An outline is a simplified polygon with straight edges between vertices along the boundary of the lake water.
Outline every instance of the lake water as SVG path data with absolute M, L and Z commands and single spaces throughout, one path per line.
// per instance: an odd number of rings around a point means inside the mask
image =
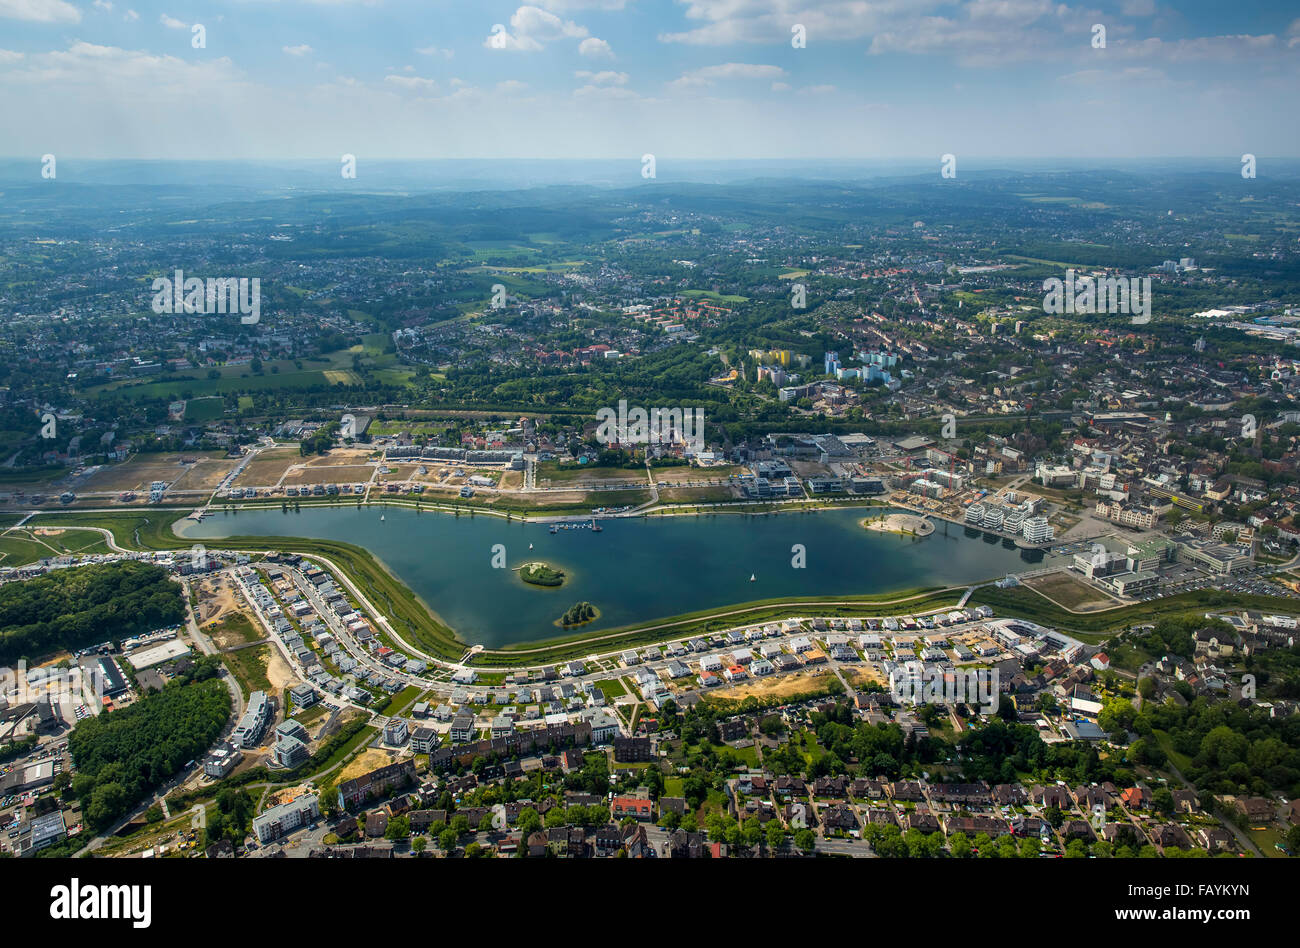
M 191 540 L 216 540 L 227 536 L 303 537 L 344 541 L 369 550 L 467 642 L 491 647 L 555 637 L 564 631 L 552 624 L 575 602 L 590 601 L 602 614 L 582 631 L 599 630 L 759 599 L 881 593 L 924 586 L 970 583 L 1043 566 L 1042 554 L 1007 548 L 1004 542 L 955 525 L 938 524 L 935 534 L 922 539 L 868 531 L 859 526 L 869 508 L 842 508 L 803 513 L 661 517 L 598 521 L 604 530 L 562 530 L 552 535 L 547 524 L 510 522 L 494 516 L 469 516 L 369 506 L 214 513 L 203 523 L 185 522 L 176 529 Z M 513 568 L 541 559 L 568 574 L 561 588 L 534 587 L 521 581 Z M 506 569 L 492 568 L 493 547 L 504 545 Z M 792 567 L 795 543 L 804 546 L 805 568 Z

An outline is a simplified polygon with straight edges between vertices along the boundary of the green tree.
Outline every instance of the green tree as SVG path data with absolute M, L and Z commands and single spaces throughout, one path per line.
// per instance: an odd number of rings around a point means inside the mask
M 774 851 L 780 849 L 785 840 L 785 832 L 778 819 L 772 819 L 768 821 L 766 828 L 766 838 L 768 849 Z

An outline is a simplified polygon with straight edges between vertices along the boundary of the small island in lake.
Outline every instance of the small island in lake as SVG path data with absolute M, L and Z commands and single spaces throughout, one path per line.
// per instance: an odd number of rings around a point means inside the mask
M 599 612 L 590 602 L 582 601 L 569 608 L 556 624 L 566 628 L 584 625 L 596 620 L 599 616 Z
M 519 568 L 519 576 L 525 582 L 533 585 L 553 587 L 557 587 L 563 585 L 565 573 L 543 562 L 534 562 L 526 564 Z

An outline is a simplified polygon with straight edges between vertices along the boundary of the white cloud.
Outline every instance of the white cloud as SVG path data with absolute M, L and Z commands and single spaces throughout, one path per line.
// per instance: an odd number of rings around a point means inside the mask
M 1067 74 L 1059 77 L 1060 82 L 1084 86 L 1121 84 L 1125 85 L 1135 82 L 1143 81 L 1147 82 L 1168 80 L 1166 74 L 1161 70 L 1149 67 L 1129 67 L 1122 69 L 1089 69 Z
M 1112 44 L 1116 57 L 1148 61 L 1161 61 L 1172 64 L 1200 62 L 1254 62 L 1263 54 L 1280 50 L 1283 45 L 1278 37 L 1272 34 L 1257 35 L 1237 34 L 1193 38 L 1168 41 L 1157 38 Z
M 436 90 L 438 85 L 435 79 L 415 76 L 389 75 L 385 77 L 385 82 L 410 91 L 432 92 Z
M 304 44 L 292 46 L 283 46 L 282 51 L 290 56 L 301 57 L 308 55 L 314 51 L 310 45 Z
M 108 0 L 93 0 L 92 6 L 110 13 L 113 9 L 113 3 Z
M 208 95 L 213 90 L 235 90 L 244 80 L 229 58 L 185 60 L 177 57 L 75 41 L 67 49 L 28 55 L 20 68 L 0 74 L 0 79 L 20 83 L 37 82 L 47 85 L 65 83 L 89 88 L 113 90 L 114 101 L 121 101 L 146 92 L 151 98 L 163 94 L 179 93 L 185 96 Z M 127 88 L 131 82 L 140 84 L 134 91 Z
M 488 48 L 521 51 L 534 51 L 543 49 L 548 43 L 565 38 L 586 38 L 589 34 L 587 29 L 571 21 L 564 20 L 554 14 L 535 6 L 520 6 L 510 18 L 510 29 L 503 32 L 497 31 L 488 36 L 483 45 Z
M 819 0 L 800 4 L 784 0 L 680 0 L 686 7 L 686 20 L 702 24 L 684 32 L 660 33 L 660 41 L 696 45 L 728 45 L 738 43 L 772 43 L 789 44 L 792 26 L 797 23 L 806 26 L 809 42 L 862 39 L 900 21 L 951 3 L 946 0 Z
M 504 80 L 496 84 L 496 90 L 503 93 L 512 94 L 522 92 L 528 88 L 528 84 L 521 80 Z
M 586 100 L 625 100 L 640 99 L 639 95 L 631 90 L 620 86 L 598 85 L 588 84 L 575 89 L 572 95 L 576 98 Z
M 160 15 L 160 23 L 166 27 L 172 29 L 178 29 L 183 30 L 189 28 L 189 25 L 164 13 Z
M 16 62 L 24 58 L 24 54 L 20 52 L 0 49 L 0 65 Z
M 626 85 L 629 80 L 629 74 L 610 70 L 595 72 L 580 70 L 574 73 L 575 77 L 582 80 L 591 85 Z
M 777 80 L 785 77 L 786 73 L 783 68 L 772 65 L 738 63 L 732 62 L 690 70 L 669 85 L 682 88 L 710 86 L 717 81 L 765 79 Z
M 594 37 L 585 38 L 579 45 L 578 50 L 580 55 L 593 58 L 606 58 L 613 59 L 614 55 L 609 43 L 604 40 Z
M 1126 0 L 1121 4 L 1121 9 L 1124 14 L 1128 16 L 1139 17 L 1149 17 L 1154 15 L 1156 11 L 1156 5 L 1155 0 Z
M 427 46 L 429 47 L 416 48 L 415 52 L 421 55 L 439 58 L 452 59 L 455 54 L 455 50 L 448 48 L 440 48 L 436 46 Z
M 0 0 L 0 18 L 5 18 L 44 23 L 76 23 L 81 21 L 81 12 L 74 6 L 64 0 Z
M 133 9 L 128 9 L 123 19 L 129 22 L 137 21 L 139 18 L 139 14 Z
M 537 0 L 537 5 L 557 13 L 563 13 L 578 10 L 588 10 L 617 11 L 625 9 L 630 0 Z

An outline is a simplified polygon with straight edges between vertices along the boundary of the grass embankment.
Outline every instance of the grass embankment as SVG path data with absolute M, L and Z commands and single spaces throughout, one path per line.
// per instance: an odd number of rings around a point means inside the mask
M 817 597 L 761 600 L 720 609 L 712 609 L 584 635 L 562 637 L 542 642 L 519 643 L 498 649 L 480 651 L 468 663 L 492 666 L 537 665 L 586 656 L 597 650 L 601 653 L 747 625 L 778 621 L 808 612 L 815 606 L 816 615 L 831 617 L 859 617 L 907 614 L 954 606 L 962 593 L 958 590 L 923 589 L 865 596 Z
M 220 539 L 219 544 L 222 549 L 262 550 L 269 549 L 327 558 L 339 567 L 372 603 L 389 618 L 398 634 L 421 650 L 443 659 L 457 661 L 467 647 L 450 629 L 435 619 L 426 605 L 407 587 L 390 574 L 368 551 L 348 543 L 306 538 L 276 538 L 236 536 Z M 188 548 L 194 543 L 171 534 L 170 525 L 176 518 L 155 513 L 151 517 L 140 514 L 41 514 L 42 526 L 72 518 L 109 529 L 120 546 L 137 549 L 162 550 Z
M 1095 644 L 1107 638 L 1109 633 L 1136 625 L 1153 622 L 1161 616 L 1183 612 L 1237 608 L 1257 610 L 1294 612 L 1297 604 L 1294 600 L 1267 596 L 1231 594 L 1208 590 L 1198 590 L 1158 600 L 1079 614 L 1067 611 L 1022 586 L 1006 589 L 985 585 L 971 596 L 970 605 L 989 605 L 1001 616 L 1014 616 L 1065 631 L 1084 641 Z

